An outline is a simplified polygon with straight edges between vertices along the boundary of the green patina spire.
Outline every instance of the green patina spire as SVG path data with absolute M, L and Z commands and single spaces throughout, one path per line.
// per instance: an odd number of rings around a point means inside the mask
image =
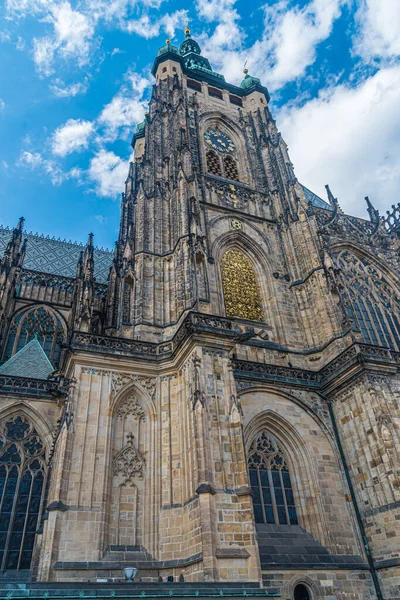
M 248 74 L 248 69 L 245 68 L 243 72 L 244 72 L 245 76 L 240 85 L 241 89 L 247 89 L 258 86 L 261 86 L 261 82 L 259 78 L 254 77 Z

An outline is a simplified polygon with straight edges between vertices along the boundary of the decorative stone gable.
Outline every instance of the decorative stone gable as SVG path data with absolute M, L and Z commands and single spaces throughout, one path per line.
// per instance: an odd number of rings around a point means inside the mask
M 143 472 L 145 463 L 144 459 L 134 445 L 134 437 L 132 433 L 128 433 L 126 445 L 117 455 L 114 460 L 114 475 L 122 476 L 124 485 L 129 484 L 133 485 L 135 478 L 143 479 Z

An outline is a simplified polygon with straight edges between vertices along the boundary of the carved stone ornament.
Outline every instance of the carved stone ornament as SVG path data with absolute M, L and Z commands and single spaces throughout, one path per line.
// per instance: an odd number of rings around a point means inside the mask
M 133 374 L 119 373 L 100 369 L 88 368 L 83 368 L 82 372 L 94 375 L 109 376 L 111 380 L 111 396 L 113 397 L 126 385 L 131 382 L 137 381 L 153 398 L 156 390 L 156 384 L 157 380 L 156 378 L 141 376 Z
M 124 419 L 128 415 L 132 415 L 138 420 L 144 422 L 145 420 L 145 412 L 135 395 L 131 395 L 119 406 L 116 415 L 118 419 Z
M 131 382 L 135 382 L 136 381 L 143 387 L 147 390 L 151 397 L 153 397 L 155 393 L 156 389 L 156 378 L 146 377 L 136 375 L 132 374 L 112 373 L 111 387 L 112 389 L 112 396 L 114 396 L 126 385 Z
M 124 484 L 130 483 L 132 486 L 134 483 L 134 479 L 137 478 L 142 479 L 145 461 L 141 454 L 135 447 L 133 441 L 134 437 L 132 433 L 127 434 L 127 445 L 115 456 L 114 463 L 114 475 L 118 475 L 122 476 Z

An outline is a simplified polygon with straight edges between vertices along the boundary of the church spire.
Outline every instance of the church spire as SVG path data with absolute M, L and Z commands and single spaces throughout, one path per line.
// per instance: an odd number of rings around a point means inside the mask
M 0 337 L 2 336 L 7 320 L 11 315 L 15 291 L 18 284 L 20 274 L 26 252 L 26 240 L 22 241 L 23 233 L 24 218 L 20 217 L 18 224 L 13 230 L 11 238 L 8 243 L 4 252 L 3 256 L 0 261 Z
M 89 233 L 88 240 L 84 251 L 81 251 L 77 266 L 77 275 L 75 280 L 73 298 L 73 307 L 71 313 L 71 324 L 73 329 L 77 330 L 86 331 L 90 330 L 93 314 L 95 277 L 94 279 L 94 258 L 93 233 Z

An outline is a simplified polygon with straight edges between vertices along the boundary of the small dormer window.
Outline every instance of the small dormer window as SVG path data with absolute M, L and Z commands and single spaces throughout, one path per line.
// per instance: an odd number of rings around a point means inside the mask
M 218 89 L 216 88 L 210 87 L 209 86 L 208 91 L 209 96 L 223 100 L 223 96 L 222 92 Z
M 240 97 L 233 95 L 229 95 L 229 97 L 230 103 L 240 107 L 244 106 L 243 105 L 242 99 Z
M 187 87 L 194 90 L 201 92 L 202 90 L 201 84 L 197 81 L 190 79 L 188 79 L 187 82 Z

